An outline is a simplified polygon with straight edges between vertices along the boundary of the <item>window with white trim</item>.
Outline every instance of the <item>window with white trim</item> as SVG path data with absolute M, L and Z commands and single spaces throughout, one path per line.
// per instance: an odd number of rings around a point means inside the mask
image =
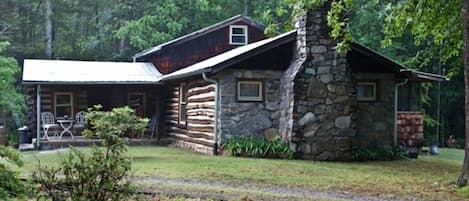
M 54 94 L 54 102 L 55 104 L 54 109 L 55 113 L 55 117 L 61 119 L 59 118 L 64 118 L 65 116 L 69 116 L 67 117 L 72 118 L 73 116 L 73 93 L 69 92 L 58 92 Z
M 247 26 L 241 25 L 231 25 L 230 28 L 230 44 L 233 45 L 243 45 L 247 44 L 248 40 L 248 30 Z
M 179 90 L 179 125 L 186 125 L 187 117 L 187 109 L 186 107 L 187 103 L 186 101 L 187 87 L 186 83 L 180 83 Z
M 237 82 L 237 100 L 240 101 L 263 101 L 263 82 L 261 81 L 257 81 L 241 80 Z
M 358 82 L 357 85 L 356 90 L 357 100 L 360 101 L 376 101 L 376 82 Z

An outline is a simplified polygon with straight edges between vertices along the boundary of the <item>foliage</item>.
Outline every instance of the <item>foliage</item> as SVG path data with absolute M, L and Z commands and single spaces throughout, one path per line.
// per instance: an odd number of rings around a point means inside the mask
M 27 187 L 26 183 L 20 180 L 18 172 L 12 170 L 2 161 L 0 164 L 0 197 L 6 200 L 9 200 L 14 198 L 19 199 L 23 199 L 27 194 Z M 0 159 L 15 165 L 19 167 L 23 166 L 23 162 L 20 155 L 17 151 L 7 147 L 0 145 Z
M 292 151 L 290 149 L 288 143 L 282 142 L 280 137 L 276 136 L 270 141 L 263 139 L 256 138 L 251 136 L 252 137 L 235 137 L 229 140 L 223 146 L 224 151 L 233 156 L 251 157 L 270 158 L 286 158 L 291 159 L 293 155 Z
M 21 94 L 19 89 L 15 85 L 17 82 L 18 76 L 20 72 L 20 68 L 14 58 L 2 56 L 4 50 L 9 46 L 9 42 L 0 42 L 0 112 L 5 112 L 8 116 L 12 115 L 20 120 L 24 118 L 24 112 L 26 107 L 23 95 Z
M 39 197 L 61 200 L 95 200 L 99 201 L 116 200 L 126 200 L 132 197 L 136 193 L 136 189 L 131 183 L 128 178 L 131 170 L 131 162 L 129 158 L 123 155 L 127 152 L 126 140 L 122 137 L 130 130 L 136 130 L 142 133 L 148 120 L 138 118 L 130 107 L 115 108 L 111 111 L 105 112 L 100 110 L 101 106 L 95 106 L 95 108 L 90 108 L 86 116 L 90 123 L 94 131 L 88 130 L 84 131 L 89 135 L 93 135 L 102 139 L 104 147 L 99 147 L 93 146 L 90 154 L 86 154 L 74 148 L 73 147 L 66 157 L 61 158 L 59 167 L 44 167 L 39 163 L 38 171 L 33 173 L 33 177 L 35 182 L 41 185 L 42 191 Z
M 354 154 L 354 159 L 358 161 L 366 161 L 383 160 L 387 161 L 390 160 L 398 160 L 406 158 L 405 156 L 406 152 L 405 150 L 406 149 L 401 146 L 383 146 L 383 147 L 361 148 L 358 149 Z

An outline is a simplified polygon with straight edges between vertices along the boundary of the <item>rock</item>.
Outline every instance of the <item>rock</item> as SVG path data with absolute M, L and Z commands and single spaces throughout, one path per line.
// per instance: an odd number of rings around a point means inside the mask
M 331 67 L 319 67 L 317 71 L 317 74 L 329 74 L 331 71 Z
M 298 122 L 298 124 L 300 127 L 304 127 L 303 126 L 311 123 L 316 121 L 317 120 L 316 115 L 311 112 L 306 113 Z
M 230 117 L 230 119 L 236 122 L 239 122 L 240 121 L 240 117 L 237 115 L 235 116 Z
M 316 135 L 318 131 L 321 127 L 319 124 L 312 124 L 309 126 L 305 129 L 304 128 L 304 132 L 303 136 L 306 137 L 312 137 Z
M 313 46 L 310 51 L 312 52 L 310 53 L 322 53 L 327 52 L 327 50 L 326 46 Z
M 306 154 L 310 154 L 311 152 L 311 147 L 310 145 L 306 143 L 302 143 L 301 146 L 301 148 L 300 148 L 302 152 L 302 153 Z
M 311 68 L 306 68 L 305 71 L 306 74 L 316 75 L 316 73 L 315 69 Z
M 333 79 L 333 75 L 329 74 L 325 74 L 321 75 L 319 79 L 321 80 L 321 82 L 326 84 L 331 82 Z
M 331 93 L 335 93 L 336 89 L 335 85 L 331 84 L 328 84 L 327 87 L 328 91 L 333 92 Z
M 336 135 L 344 137 L 351 137 L 355 136 L 356 132 L 354 129 L 348 128 L 344 128 L 346 129 L 341 129 L 337 131 Z
M 270 128 L 264 131 L 264 136 L 268 141 L 269 139 L 269 141 L 273 139 L 274 137 L 279 136 L 279 134 L 278 129 L 274 128 Z
M 351 123 L 351 117 L 349 116 L 342 116 L 335 119 L 335 125 L 337 128 L 346 129 L 344 128 L 349 128 Z
M 269 103 L 271 102 L 267 103 L 265 106 L 265 109 L 271 111 L 275 111 L 279 109 L 279 105 L 276 103 Z

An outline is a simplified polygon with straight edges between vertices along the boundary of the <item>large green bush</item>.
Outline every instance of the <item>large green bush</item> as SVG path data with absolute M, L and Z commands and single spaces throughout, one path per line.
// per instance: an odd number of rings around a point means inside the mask
M 101 106 L 96 106 L 93 109 L 89 109 L 86 118 L 89 120 L 92 130 L 85 130 L 85 134 L 95 136 L 103 140 L 102 147 L 93 146 L 89 154 L 85 153 L 73 148 L 66 156 L 61 158 L 60 166 L 56 168 L 39 165 L 38 171 L 33 174 L 34 181 L 39 184 L 43 190 L 38 197 L 55 200 L 88 200 L 99 201 L 122 200 L 128 200 L 134 197 L 136 189 L 131 183 L 129 179 L 131 168 L 131 162 L 129 158 L 123 155 L 127 150 L 125 134 L 130 131 L 137 132 L 143 132 L 148 120 L 137 117 L 132 109 L 128 107 L 116 108 L 108 112 L 100 111 Z
M 287 143 L 281 141 L 280 137 L 275 137 L 271 140 L 261 139 L 250 136 L 251 137 L 236 137 L 232 138 L 222 146 L 224 152 L 229 155 L 243 157 L 269 158 L 292 158 L 293 154 L 289 147 Z
M 0 196 L 3 200 L 18 199 L 23 199 L 27 194 L 27 186 L 24 182 L 19 179 L 19 173 L 12 170 L 4 163 L 7 162 L 11 163 L 17 166 L 22 166 L 23 162 L 20 155 L 17 151 L 7 147 L 0 145 L 0 158 L 3 162 L 0 162 Z

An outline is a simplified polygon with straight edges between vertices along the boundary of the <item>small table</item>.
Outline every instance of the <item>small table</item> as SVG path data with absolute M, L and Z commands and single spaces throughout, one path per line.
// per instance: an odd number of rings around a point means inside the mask
M 57 121 L 63 129 L 63 130 L 60 134 L 59 140 L 60 139 L 62 139 L 63 134 L 66 133 L 71 134 L 69 135 L 73 138 L 72 139 L 74 138 L 73 133 L 69 130 L 72 128 L 74 120 L 67 120 L 63 119 L 65 120 L 57 120 Z

